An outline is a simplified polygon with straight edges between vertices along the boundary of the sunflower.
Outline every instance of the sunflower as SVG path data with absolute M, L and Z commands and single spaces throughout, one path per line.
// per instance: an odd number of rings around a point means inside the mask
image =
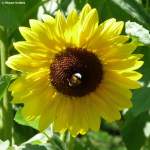
M 10 85 L 9 89 L 12 93 L 13 98 L 12 102 L 16 104 L 19 103 L 23 103 L 22 113 L 26 120 L 32 120 L 39 117 L 39 130 L 41 131 L 47 128 L 51 124 L 53 127 L 54 131 L 63 132 L 69 130 L 73 136 L 80 134 L 84 134 L 89 130 L 98 130 L 102 118 L 109 122 L 120 119 L 120 111 L 124 109 L 132 106 L 131 100 L 132 94 L 130 90 L 141 87 L 137 81 L 141 78 L 142 75 L 134 70 L 138 69 L 143 63 L 141 54 L 132 54 L 138 45 L 137 41 L 129 40 L 129 36 L 121 35 L 124 23 L 113 18 L 99 24 L 99 20 L 97 10 L 92 8 L 87 3 L 79 14 L 73 9 L 66 18 L 60 11 L 57 11 L 55 18 L 48 15 L 43 15 L 43 20 L 41 21 L 31 19 L 29 22 L 30 24 L 30 28 L 24 27 L 19 28 L 21 34 L 25 40 L 14 43 L 14 47 L 20 53 L 9 58 L 6 63 L 11 68 L 21 72 L 21 75 Z

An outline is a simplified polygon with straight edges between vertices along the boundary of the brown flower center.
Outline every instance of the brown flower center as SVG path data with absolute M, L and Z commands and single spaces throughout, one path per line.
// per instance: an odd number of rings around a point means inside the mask
M 69 96 L 80 97 L 84 96 L 95 90 L 100 83 L 102 79 L 103 74 L 102 65 L 100 61 L 97 56 L 93 53 L 86 50 L 87 49 L 75 48 L 67 48 L 66 50 L 56 55 L 50 67 L 50 79 L 51 83 L 57 91 Z

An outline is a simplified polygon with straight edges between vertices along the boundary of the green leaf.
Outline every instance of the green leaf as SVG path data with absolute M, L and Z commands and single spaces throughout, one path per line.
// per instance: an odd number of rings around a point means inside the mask
M 75 0 L 75 4 L 77 9 L 80 10 L 82 9 L 85 4 L 86 4 L 87 0 Z
M 21 112 L 21 109 L 19 109 L 16 113 L 14 120 L 15 120 L 18 124 L 26 126 L 29 126 L 35 129 L 38 129 L 39 118 L 38 117 L 35 119 L 30 121 L 26 121 Z
M 24 14 L 25 6 L 25 1 L 21 1 L 24 2 L 23 4 L 17 4 L 17 0 L 13 0 L 15 1 L 2 1 L 0 4 L 0 23 L 1 25 L 7 27 L 5 28 L 10 28 L 12 29 L 17 27 L 15 26 L 18 26 L 23 19 Z
M 71 0 L 61 0 L 58 6 L 59 8 L 60 9 L 64 11 L 62 12 L 66 12 L 67 9 L 69 4 L 70 4 Z
M 6 91 L 9 85 L 11 80 L 15 78 L 15 76 L 11 74 L 7 74 L 3 76 L 0 76 L 0 100 L 1 100 L 5 91 L 5 89 Z
M 48 145 L 49 149 L 60 150 L 66 150 L 66 146 L 64 142 L 63 144 L 63 141 L 61 141 L 58 135 L 54 134 L 52 138 L 49 139 L 49 147 Z
M 126 116 L 125 119 L 125 123 L 122 128 L 122 131 L 123 139 L 128 149 L 129 150 L 140 150 L 141 146 L 145 143 L 146 138 L 144 134 L 143 128 L 144 128 L 146 122 L 149 121 L 150 121 L 150 117 L 148 113 L 147 112 L 143 113 L 142 113 L 136 117 L 134 117 L 131 111 L 129 111 Z
M 143 147 L 143 150 L 149 150 L 150 146 L 150 136 L 146 141 Z
M 36 18 L 37 13 L 38 9 L 38 7 L 45 1 L 39 0 L 34 1 L 32 0 L 24 0 L 20 1 L 20 0 L 7 1 L 3 0 L 4 1 L 0 2 L 0 25 L 5 27 L 8 31 L 8 36 L 9 38 L 16 37 L 16 29 L 18 29 L 18 27 L 27 24 L 27 25 L 29 24 L 28 21 L 30 19 Z M 17 34 L 18 36 L 18 31 Z
M 14 143 L 18 145 L 19 145 L 24 142 L 28 140 L 36 134 L 39 132 L 37 130 L 32 128 L 28 126 L 21 125 L 16 122 L 15 121 L 13 126 L 14 128 L 15 133 L 14 131 L 13 135 Z
M 134 0 L 112 0 L 112 2 L 113 2 L 117 5 L 123 10 L 138 21 L 148 27 L 150 27 L 149 25 L 150 23 L 150 15 L 145 12 L 147 11 L 145 11 L 143 6 L 136 2 L 138 1 Z

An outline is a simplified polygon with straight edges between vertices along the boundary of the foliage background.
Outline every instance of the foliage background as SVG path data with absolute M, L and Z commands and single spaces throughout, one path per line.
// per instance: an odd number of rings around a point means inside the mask
M 69 149 L 76 150 L 150 150 L 150 45 L 146 45 L 138 48 L 137 51 L 144 54 L 144 66 L 139 71 L 143 73 L 143 77 L 140 82 L 144 85 L 141 89 L 135 91 L 132 99 L 133 103 L 133 107 L 125 113 L 122 113 L 122 119 L 118 122 L 109 124 L 102 120 L 101 131 L 97 132 L 90 132 L 83 136 L 79 136 L 73 140 L 68 133 L 60 136 L 58 133 L 53 134 L 50 129 L 47 130 L 43 133 L 39 133 L 36 129 L 36 122 L 26 122 L 20 114 L 20 105 L 16 106 L 12 106 L 11 102 L 5 103 L 11 100 L 11 96 L 9 94 L 9 100 L 6 101 L 6 90 L 8 87 L 10 82 L 16 77 L 12 74 L 17 73 L 8 69 L 4 72 L 4 61 L 7 57 L 16 53 L 12 45 L 13 41 L 23 40 L 18 31 L 18 26 L 29 26 L 28 21 L 29 19 L 40 18 L 40 13 L 44 12 L 48 14 L 53 15 L 58 8 L 66 14 L 73 5 L 79 12 L 85 4 L 88 3 L 93 7 L 97 9 L 99 14 L 100 22 L 113 17 L 118 20 L 129 21 L 127 20 L 134 21 L 142 25 L 150 31 L 150 0 L 0 0 L 0 37 L 1 59 L 0 93 L 0 142 L 0 150 L 4 150 L 8 149 L 15 150 L 65 150 Z M 6 56 L 3 56 L 2 49 L 6 49 Z M 46 5 L 49 1 L 52 5 Z M 4 109 L 7 104 L 8 108 Z M 22 5 L 17 3 L 22 2 Z M 58 7 L 53 7 L 52 4 L 56 6 Z

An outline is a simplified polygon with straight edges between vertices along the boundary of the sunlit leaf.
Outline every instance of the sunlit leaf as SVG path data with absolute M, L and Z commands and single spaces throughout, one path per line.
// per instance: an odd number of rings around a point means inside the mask
M 21 109 L 19 109 L 16 113 L 14 120 L 19 124 L 32 127 L 35 129 L 38 129 L 38 125 L 39 119 L 38 117 L 35 119 L 31 121 L 26 121 L 21 112 Z
M 28 150 L 67 150 L 64 142 L 60 140 L 59 136 L 55 134 L 54 133 L 51 137 L 48 133 L 47 135 L 42 133 L 38 133 L 40 134 L 37 134 L 27 141 L 19 146 L 19 149 Z

